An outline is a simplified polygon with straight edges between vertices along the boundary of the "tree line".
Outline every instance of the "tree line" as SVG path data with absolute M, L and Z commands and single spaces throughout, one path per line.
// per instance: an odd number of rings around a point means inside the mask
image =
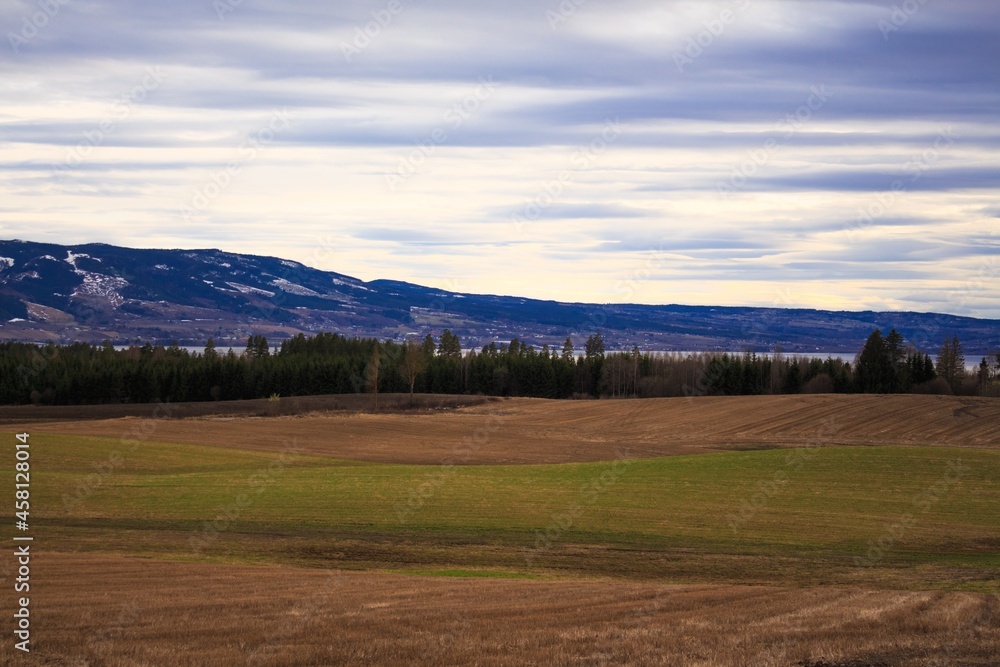
M 1000 395 L 1000 357 L 982 360 L 978 374 L 968 376 L 960 342 L 956 336 L 943 342 L 936 364 L 929 355 L 907 344 L 898 332 L 873 331 L 853 363 L 830 357 L 823 359 L 756 353 L 656 353 L 637 350 L 608 352 L 601 334 L 590 335 L 579 355 L 571 337 L 558 349 L 532 346 L 516 338 L 505 344 L 490 343 L 481 349 L 464 352 L 459 337 L 446 329 L 437 340 L 432 335 L 400 342 L 327 333 L 294 336 L 273 349 L 263 335 L 250 335 L 243 353 L 220 353 L 210 338 L 202 352 L 191 352 L 177 346 L 143 345 L 117 350 L 108 341 L 101 345 L 78 343 L 67 346 L 0 343 L 0 404 L 82 404 L 168 401 L 210 401 L 305 395 L 370 392 L 376 407 L 379 393 L 474 394 L 558 398 L 835 393 L 954 393 Z

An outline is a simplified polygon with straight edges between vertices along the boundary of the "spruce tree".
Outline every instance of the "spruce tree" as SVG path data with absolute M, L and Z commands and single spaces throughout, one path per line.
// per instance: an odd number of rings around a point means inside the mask
M 960 339 L 955 335 L 950 340 L 946 339 L 940 348 L 936 368 L 937 374 L 945 379 L 953 393 L 959 393 L 966 374 L 965 367 L 965 360 Z
M 863 393 L 887 393 L 892 391 L 894 371 L 889 349 L 880 329 L 875 329 L 870 335 L 858 358 L 855 377 L 855 386 L 857 391 Z
M 567 336 L 562 348 L 562 352 L 561 359 L 568 361 L 572 360 L 575 351 L 573 343 L 571 337 Z M 998 355 L 998 360 L 1000 360 L 1000 355 Z

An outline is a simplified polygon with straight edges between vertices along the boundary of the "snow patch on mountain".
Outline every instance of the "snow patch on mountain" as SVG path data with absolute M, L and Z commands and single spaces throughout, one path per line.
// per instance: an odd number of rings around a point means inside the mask
M 67 253 L 67 257 L 64 261 L 72 265 L 77 272 L 80 272 L 76 264 L 76 260 L 79 258 L 86 258 L 91 259 L 98 262 L 103 262 L 102 259 L 90 256 L 89 254 L 81 253 L 78 254 L 68 250 Z
M 83 283 L 73 291 L 70 297 L 90 296 L 103 298 L 110 302 L 116 308 L 126 301 L 118 291 L 130 284 L 125 280 L 119 277 L 79 270 L 74 271 L 83 278 Z
M 230 282 L 226 282 L 226 284 L 232 287 L 241 293 L 246 294 L 257 294 L 269 297 L 273 297 L 276 292 L 261 289 L 237 283 Z
M 14 259 L 5 257 L 0 257 L 0 270 L 4 270 L 10 268 L 14 266 Z
M 75 271 L 79 271 L 75 261 L 79 258 L 89 258 L 89 255 L 85 254 L 76 254 L 71 251 L 67 251 L 67 256 L 64 261 L 69 264 L 73 267 Z
M 292 294 L 302 296 L 309 296 L 322 297 L 323 295 L 310 289 L 294 283 L 282 278 L 278 278 L 270 282 L 269 284 L 277 287 L 283 291 Z
M 22 281 L 26 279 L 41 279 L 41 277 L 37 271 L 32 271 L 18 274 L 14 277 L 14 281 L 18 282 Z
M 67 257 L 64 261 L 73 266 L 74 273 L 82 277 L 83 281 L 81 285 L 76 288 L 70 296 L 75 297 L 87 296 L 104 298 L 116 308 L 126 301 L 118 291 L 130 284 L 122 278 L 89 271 L 78 268 L 76 261 L 80 258 L 87 258 L 101 263 L 102 260 L 83 253 L 77 254 L 67 250 Z
M 332 278 L 332 284 L 350 287 L 356 289 L 360 289 L 366 291 L 372 291 L 372 290 L 359 284 L 354 283 L 346 281 L 336 278 Z
M 214 254 L 210 257 L 198 257 L 199 260 L 211 266 L 216 267 L 231 268 L 231 263 L 221 260 L 229 256 L 224 254 Z

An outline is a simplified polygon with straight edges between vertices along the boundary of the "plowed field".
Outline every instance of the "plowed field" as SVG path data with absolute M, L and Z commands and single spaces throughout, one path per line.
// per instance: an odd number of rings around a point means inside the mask
M 211 417 L 155 420 L 138 418 L 13 425 L 9 430 L 125 438 L 141 429 L 144 439 L 270 451 L 285 451 L 292 440 L 301 454 L 381 462 L 425 464 L 514 464 L 579 462 L 613 460 L 626 450 L 632 458 L 813 445 L 932 445 L 987 448 L 1000 446 L 1000 400 L 933 396 L 813 395 L 799 396 L 713 397 L 637 400 L 566 401 L 516 399 L 433 414 L 314 413 L 282 417 Z

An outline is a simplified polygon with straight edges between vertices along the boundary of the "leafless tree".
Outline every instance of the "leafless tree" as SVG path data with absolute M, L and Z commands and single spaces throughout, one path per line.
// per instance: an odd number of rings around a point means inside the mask
M 378 411 L 378 390 L 381 350 L 381 346 L 377 342 L 374 347 L 372 355 L 367 366 L 366 373 L 367 385 L 369 390 L 373 395 L 373 410 Z
M 414 339 L 408 339 L 405 344 L 401 369 L 409 387 L 411 405 L 413 402 L 415 381 L 418 376 L 423 370 L 426 362 L 426 358 L 422 346 Z

